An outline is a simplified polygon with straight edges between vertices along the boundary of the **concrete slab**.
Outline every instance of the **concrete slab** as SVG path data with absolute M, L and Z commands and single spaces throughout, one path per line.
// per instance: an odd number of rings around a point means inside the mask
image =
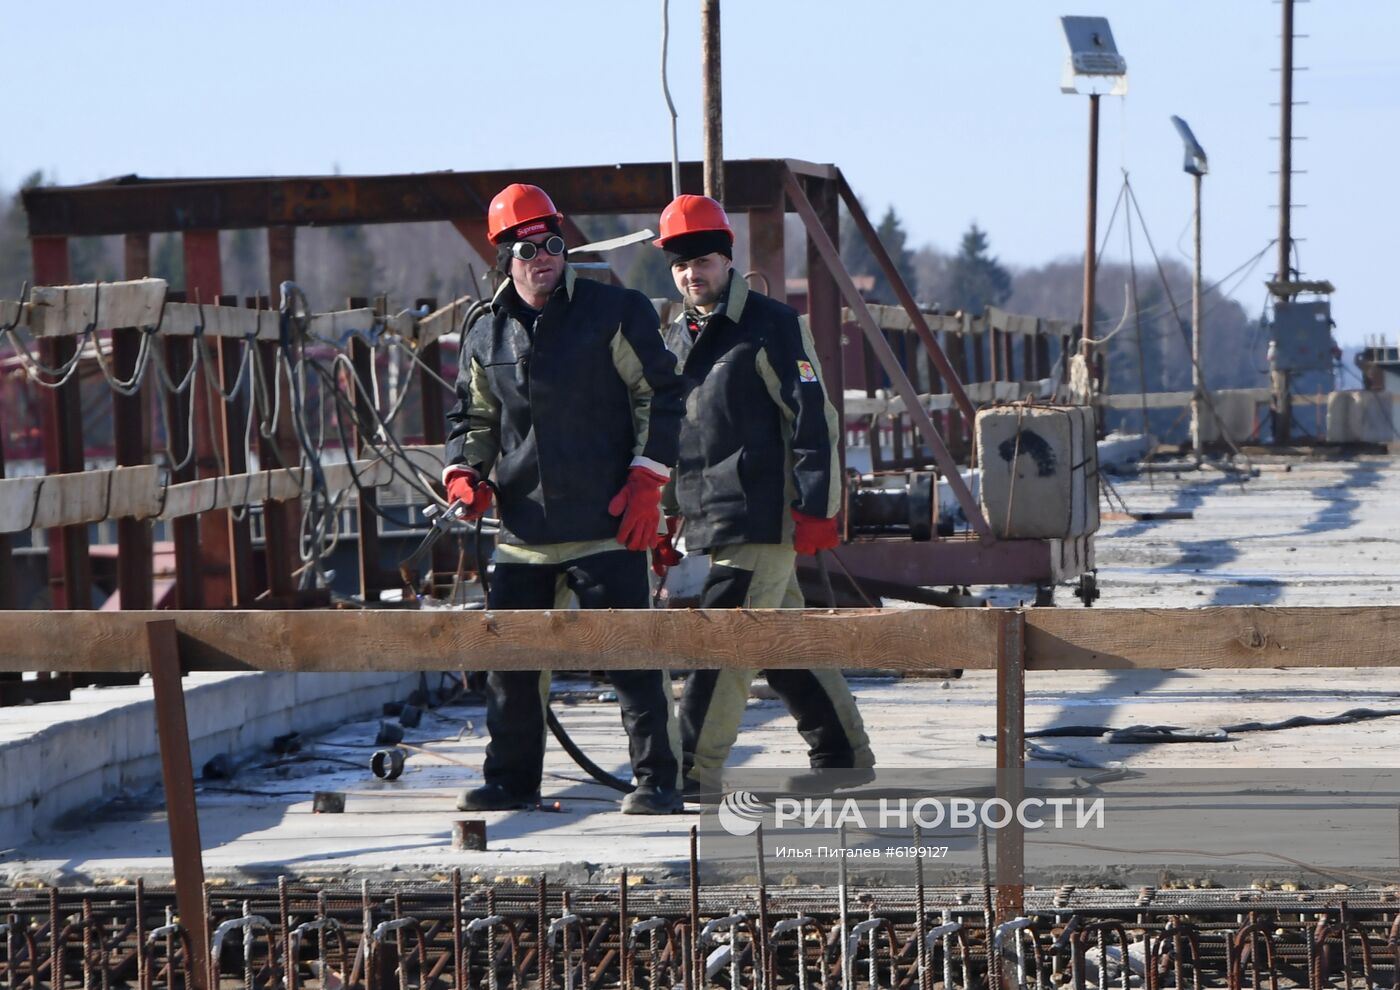
M 456 866 L 485 880 L 547 873 L 561 880 L 611 879 L 622 866 L 657 880 L 684 875 L 692 813 L 662 818 L 629 818 L 616 814 L 619 795 L 587 779 L 551 741 L 546 762 L 545 798 L 562 810 L 472 815 L 487 821 L 487 852 L 455 852 L 450 845 L 456 791 L 477 782 L 485 739 L 481 706 L 460 706 L 428 716 L 405 740 L 416 747 L 399 782 L 377 782 L 368 771 L 375 721 L 343 726 L 318 740 L 307 761 L 249 769 L 231 781 L 201 785 L 199 797 L 206 867 L 212 877 L 267 879 L 282 873 L 322 879 L 368 876 L 433 878 Z M 1114 481 L 1133 510 L 1191 510 L 1192 519 L 1105 524 L 1097 545 L 1102 605 L 1393 604 L 1400 581 L 1400 530 L 1394 524 L 1400 468 L 1388 460 L 1262 465 L 1260 477 L 1243 482 L 1208 471 Z M 1160 724 L 1213 727 L 1240 721 L 1277 721 L 1301 714 L 1330 716 L 1355 707 L 1400 708 L 1400 670 L 1331 669 L 1310 671 L 1032 672 L 1026 681 L 1028 730 L 1054 726 Z M 985 767 L 994 764 L 994 751 L 977 740 L 995 731 L 995 677 L 987 672 L 952 680 L 852 680 L 880 763 L 884 767 Z M 1400 718 L 1343 725 L 1249 734 L 1221 743 L 1111 745 L 1094 738 L 1044 741 L 1045 748 L 1096 763 L 1134 767 L 1387 767 L 1400 745 Z M 168 837 L 157 790 L 103 809 L 75 829 L 48 828 L 40 839 L 1 842 L 0 884 L 32 879 L 69 882 L 169 875 Z M 753 698 L 731 764 L 746 767 L 799 768 L 806 764 L 804 745 L 780 702 Z M 615 703 L 587 700 L 555 708 L 571 735 L 594 760 L 618 774 L 626 774 L 626 749 Z M 338 789 L 348 796 L 344 815 L 312 815 L 312 792 Z M 1031 599 L 1033 588 L 995 590 L 998 604 Z M 588 695 L 588 682 L 560 680 L 555 689 Z M 1081 607 L 1062 590 L 1061 607 Z

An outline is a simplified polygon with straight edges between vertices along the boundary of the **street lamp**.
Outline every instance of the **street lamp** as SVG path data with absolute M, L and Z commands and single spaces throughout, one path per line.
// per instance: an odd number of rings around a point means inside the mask
M 1193 231 L 1194 253 L 1192 281 L 1192 327 L 1191 350 L 1193 391 L 1191 405 L 1191 439 L 1193 454 L 1198 463 L 1202 460 L 1203 381 L 1201 337 L 1202 326 L 1201 303 L 1201 202 L 1202 178 L 1208 171 L 1207 157 L 1187 123 L 1178 116 L 1172 116 L 1171 120 L 1183 142 L 1184 155 L 1183 170 L 1193 177 Z
M 1061 82 L 1061 92 L 1088 95 L 1090 100 L 1089 155 L 1086 236 L 1083 296 L 1083 330 L 1085 357 L 1092 362 L 1089 347 L 1092 342 L 1095 304 L 1097 185 L 1099 98 L 1105 90 L 1111 95 L 1124 95 L 1127 90 L 1126 60 L 1118 53 L 1107 19 L 1100 17 L 1064 16 L 1060 19 L 1068 51 Z M 1096 381 L 1102 378 L 1102 367 L 1094 374 L 1091 362 L 1091 376 Z

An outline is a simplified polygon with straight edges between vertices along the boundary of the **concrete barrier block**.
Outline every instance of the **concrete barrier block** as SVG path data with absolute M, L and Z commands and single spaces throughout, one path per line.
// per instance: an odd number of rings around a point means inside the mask
M 982 470 L 981 505 L 994 534 L 1000 538 L 1059 539 L 1095 532 L 1099 525 L 1098 468 L 1093 408 L 1085 406 L 1003 406 L 979 410 L 975 423 L 978 460 Z

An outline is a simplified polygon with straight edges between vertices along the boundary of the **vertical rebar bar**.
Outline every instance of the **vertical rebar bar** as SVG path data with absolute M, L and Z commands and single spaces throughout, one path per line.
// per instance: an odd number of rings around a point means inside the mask
M 462 881 L 460 868 L 454 867 L 452 871 L 452 915 L 454 990 L 466 990 L 466 979 L 463 968 L 462 893 Z
M 290 936 L 289 897 L 286 875 L 278 875 L 279 937 L 281 941 L 281 982 L 283 987 L 290 989 L 292 982 L 291 971 L 297 962 L 290 956 Z M 270 967 L 276 965 L 274 960 L 269 960 Z M 209 990 L 219 990 L 216 986 Z
M 627 897 L 628 870 L 624 867 L 620 872 L 618 884 L 618 896 L 619 982 L 620 990 L 631 990 L 630 954 Z
M 848 921 L 846 846 L 846 830 L 844 824 L 839 827 L 839 847 L 840 853 L 838 861 L 839 939 L 842 990 L 852 990 L 852 974 L 847 942 L 849 928 Z
M 703 962 L 700 958 L 699 943 L 700 933 L 699 916 L 698 839 L 698 826 L 692 826 L 690 830 L 689 858 L 690 862 L 689 887 L 690 928 L 689 933 L 691 985 L 696 990 L 700 990 L 705 984 L 705 975 Z

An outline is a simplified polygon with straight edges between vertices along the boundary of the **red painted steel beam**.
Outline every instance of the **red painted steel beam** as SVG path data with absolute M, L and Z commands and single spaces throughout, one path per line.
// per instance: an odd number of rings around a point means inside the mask
M 761 275 L 765 286 L 763 293 L 781 302 L 786 302 L 784 206 L 779 189 L 775 204 L 768 208 L 750 210 L 748 214 L 749 226 L 749 269 Z
M 809 230 L 807 242 L 807 263 L 808 279 L 807 316 L 828 397 L 836 411 L 838 425 L 845 422 L 844 403 L 845 371 L 841 335 L 841 302 L 840 291 L 834 274 L 823 261 L 822 253 Z M 829 240 L 839 239 L 839 215 L 835 192 L 830 182 L 809 177 L 792 177 L 793 186 L 799 188 L 804 184 L 812 193 L 812 199 L 808 202 L 804 193 L 799 192 L 811 212 L 811 224 Z M 840 470 L 844 478 L 846 462 L 846 451 L 844 442 L 839 446 Z
M 914 587 L 945 586 L 952 580 L 960 584 L 1033 584 L 1051 581 L 1053 575 L 1049 542 L 1034 540 L 1006 540 L 985 544 L 975 539 L 959 538 L 922 542 L 903 540 L 878 540 L 847 543 L 833 551 L 857 579 L 868 578 Z
M 220 476 L 219 437 L 225 430 L 223 405 L 214 388 L 217 383 L 217 355 L 208 341 L 195 340 L 194 360 L 200 364 L 192 389 L 194 402 L 196 477 L 201 480 Z M 211 510 L 199 514 L 199 556 L 203 603 L 207 608 L 226 608 L 233 604 L 233 590 L 230 515 L 227 510 Z M 215 306 L 222 291 L 222 282 L 218 230 L 188 230 L 182 237 L 187 299 Z
M 672 198 L 670 162 L 471 172 L 440 172 L 402 175 L 241 178 L 178 180 L 127 177 L 81 186 L 37 188 L 23 192 L 31 235 L 78 235 L 256 227 L 413 222 L 482 218 L 493 194 L 512 182 L 534 183 L 548 190 L 554 202 L 565 214 L 658 213 Z M 779 160 L 741 160 L 724 163 L 726 207 L 737 212 L 770 205 L 774 181 L 790 164 Z M 702 165 L 698 162 L 681 163 L 682 188 L 702 188 Z M 798 174 L 829 177 L 832 168 L 797 161 L 791 165 Z
M 153 534 L 151 521 L 123 518 L 117 521 L 118 547 L 118 591 L 123 610 L 149 610 L 153 608 Z M 146 412 L 153 389 L 148 385 L 155 373 L 150 371 L 139 393 L 130 397 L 112 393 L 115 463 L 120 466 L 148 464 L 150 459 L 150 419 Z M 144 333 L 140 328 L 123 328 L 112 331 L 114 371 L 120 380 L 129 380 L 135 372 Z M 130 234 L 124 240 L 124 272 L 127 279 L 144 278 L 150 271 L 150 237 L 145 234 Z
M 176 608 L 195 609 L 202 607 L 202 583 L 200 579 L 199 521 L 197 516 L 181 516 L 169 521 L 168 525 L 174 547 L 175 591 Z M 165 422 L 167 426 L 166 449 L 171 460 L 170 483 L 175 484 L 195 480 L 194 457 L 189 454 L 193 439 L 189 430 L 190 391 L 199 387 L 196 381 L 183 393 L 168 391 L 164 397 L 166 408 Z M 193 358 L 193 338 L 167 336 L 159 342 L 169 378 L 177 384 L 183 381 Z M 186 301 L 185 292 L 167 292 L 167 301 Z
M 84 446 L 81 401 L 80 375 L 75 374 L 66 384 L 56 389 L 43 389 L 41 408 L 45 470 L 50 474 L 83 472 L 84 468 Z M 91 608 L 91 570 L 87 526 L 77 525 L 47 531 L 51 602 L 54 609 Z M 58 237 L 33 237 L 31 243 L 34 280 L 36 285 L 61 285 L 71 281 L 67 238 Z M 62 366 L 75 354 L 81 342 L 79 337 L 44 338 L 39 343 L 40 359 L 50 367 Z

